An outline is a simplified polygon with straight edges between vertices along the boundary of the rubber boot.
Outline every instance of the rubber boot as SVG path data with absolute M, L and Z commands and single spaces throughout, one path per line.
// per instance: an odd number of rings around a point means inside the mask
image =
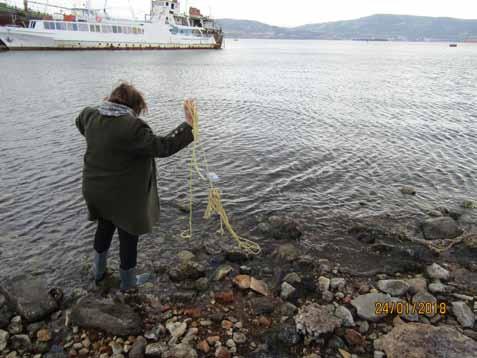
M 128 270 L 124 270 L 120 268 L 120 281 L 121 279 L 120 288 L 122 290 L 127 290 L 135 288 L 148 282 L 151 276 L 149 273 L 142 274 L 140 275 L 136 275 L 136 268 L 132 268 Z
M 94 260 L 95 272 L 95 282 L 98 283 L 104 279 L 105 277 L 106 270 L 107 266 L 107 261 L 108 251 L 104 251 L 106 252 L 100 253 L 95 252 Z

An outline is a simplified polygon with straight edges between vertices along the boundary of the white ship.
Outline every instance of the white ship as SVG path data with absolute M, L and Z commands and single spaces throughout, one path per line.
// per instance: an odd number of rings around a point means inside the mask
M 140 50 L 155 49 L 222 49 L 223 33 L 211 18 L 201 15 L 200 10 L 190 7 L 189 14 L 181 13 L 179 0 L 156 0 L 151 2 L 150 16 L 145 16 L 144 21 L 118 19 L 114 19 L 108 16 L 106 11 L 93 10 L 89 8 L 78 8 L 68 9 L 70 14 L 29 21 L 28 27 L 8 26 L 0 27 L 0 46 L 10 50 L 58 50 L 62 49 L 71 50 L 100 49 L 136 49 Z

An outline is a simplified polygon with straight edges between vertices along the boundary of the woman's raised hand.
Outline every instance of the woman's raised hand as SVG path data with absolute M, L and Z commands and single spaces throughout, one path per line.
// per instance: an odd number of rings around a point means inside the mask
M 185 99 L 184 102 L 184 109 L 186 122 L 192 127 L 193 127 L 193 121 L 194 113 L 196 110 L 196 104 L 194 99 Z

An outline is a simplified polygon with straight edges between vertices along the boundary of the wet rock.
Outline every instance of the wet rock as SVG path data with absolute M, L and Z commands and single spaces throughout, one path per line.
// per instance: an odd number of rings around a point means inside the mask
M 197 262 L 189 260 L 190 261 L 182 261 L 177 265 L 170 268 L 168 272 L 170 279 L 174 282 L 178 282 L 183 281 L 188 279 L 191 280 L 196 280 L 204 276 L 205 276 L 206 269 L 205 266 Z
M 24 334 L 20 334 L 22 335 L 15 335 L 10 338 L 10 345 L 12 349 L 17 351 L 26 352 L 31 351 L 32 347 L 31 341 L 29 336 Z
M 300 284 L 302 281 L 302 279 L 298 273 L 294 272 L 293 272 L 286 275 L 283 280 L 284 281 L 292 285 Z
M 185 333 L 187 329 L 187 324 L 183 322 L 172 322 L 166 324 L 166 327 L 172 337 L 178 338 L 183 336 Z
M 453 289 L 449 286 L 445 285 L 441 282 L 438 280 L 436 280 L 436 281 L 430 284 L 429 285 L 428 289 L 431 293 L 438 294 L 446 293 L 451 291 Z
M 405 294 L 409 289 L 409 287 L 410 287 L 408 283 L 402 280 L 382 280 L 378 281 L 377 285 L 380 290 L 393 296 L 401 296 Z
M 135 340 L 131 348 L 128 353 L 128 357 L 131 358 L 143 358 L 145 355 L 145 350 L 147 342 L 146 341 L 143 337 L 139 336 Z
M 242 344 L 246 342 L 247 340 L 245 334 L 239 332 L 235 332 L 233 335 L 233 341 L 238 344 Z
M 473 328 L 475 321 L 475 317 L 474 313 L 471 309 L 465 302 L 460 301 L 458 302 L 453 302 L 452 305 L 452 311 L 454 315 L 463 328 Z
M 318 278 L 318 285 L 320 292 L 328 291 L 330 288 L 331 281 L 329 278 L 322 276 Z
M 223 347 L 218 347 L 216 351 L 215 352 L 215 357 L 218 358 L 231 358 L 231 355 L 227 348 Z
M 337 290 L 335 289 L 341 290 L 345 287 L 346 281 L 344 278 L 332 278 L 330 282 L 330 286 L 332 290 Z
M 415 196 L 416 194 L 416 189 L 410 186 L 404 186 L 400 188 L 400 192 L 405 195 L 410 195 Z
M 416 278 L 409 279 L 405 282 L 407 282 L 409 286 L 409 291 L 411 294 L 415 294 L 419 292 L 426 291 L 427 289 L 427 281 L 425 278 L 419 277 L 414 277 Z
M 427 266 L 426 271 L 430 278 L 440 280 L 445 280 L 445 281 L 449 280 L 450 276 L 450 272 L 441 266 L 436 263 L 434 263 L 428 267 Z
M 10 308 L 5 304 L 4 305 L 0 307 L 0 329 L 2 329 L 6 328 L 9 324 L 10 323 L 10 319 L 14 316 L 14 312 L 12 312 Z
M 23 327 L 22 320 L 21 316 L 16 316 L 12 318 L 8 327 L 8 329 L 9 333 L 13 335 L 22 333 L 23 331 Z
M 324 306 L 313 303 L 309 303 L 300 308 L 297 315 L 295 316 L 296 328 L 298 332 L 310 337 L 317 338 L 322 334 L 328 333 L 334 331 L 334 329 L 340 326 L 341 321 L 334 314 L 334 306 Z
M 34 278 L 26 276 L 20 276 L 12 279 L 6 282 L 0 287 L 0 291 L 15 309 L 17 313 L 21 315 L 27 322 L 35 322 L 45 318 L 58 309 L 58 304 L 49 293 L 46 282 L 39 278 Z
M 401 233 L 396 233 L 390 230 L 386 227 L 384 227 L 374 224 L 359 224 L 352 227 L 348 232 L 356 239 L 366 244 L 374 244 L 375 242 L 390 239 L 397 239 L 402 238 L 403 234 Z
M 225 249 L 225 259 L 230 262 L 240 264 L 242 264 L 246 262 L 251 258 L 247 253 L 240 249 L 234 246 L 235 247 L 229 247 Z
M 139 335 L 142 331 L 142 321 L 139 315 L 129 306 L 125 304 L 118 304 L 101 301 L 92 297 L 87 297 L 74 306 L 71 313 L 72 324 L 78 326 L 85 328 L 97 329 L 105 331 L 113 335 L 122 336 L 132 336 Z
M 300 253 L 298 249 L 295 245 L 291 244 L 283 244 L 285 245 L 280 245 L 273 253 L 272 255 L 277 259 L 289 262 L 295 261 L 300 255 Z
M 375 349 L 386 353 L 387 358 L 423 358 L 427 357 L 440 358 L 474 358 L 477 350 L 477 342 L 460 333 L 455 329 L 448 326 L 442 326 L 436 327 L 428 324 L 412 323 L 395 326 L 390 333 L 376 340 L 373 345 Z
M 338 306 L 335 311 L 335 316 L 342 320 L 342 324 L 346 327 L 351 327 L 355 326 L 355 324 L 352 313 L 346 307 L 342 306 Z
M 286 282 L 283 282 L 281 286 L 281 291 L 280 295 L 283 300 L 287 300 L 291 298 L 293 298 L 292 297 L 296 291 L 295 287 Z
M 477 202 L 472 200 L 465 200 L 462 205 L 463 208 L 466 209 L 477 209 Z
M 196 256 L 192 252 L 185 250 L 181 251 L 177 254 L 177 256 L 178 260 L 181 262 L 188 262 L 194 260 Z
M 197 345 L 197 349 L 202 352 L 204 353 L 208 353 L 210 351 L 210 347 L 207 341 L 208 340 L 201 340 Z
M 206 277 L 202 277 L 195 281 L 194 286 L 194 288 L 198 291 L 206 291 L 209 287 L 209 281 Z
M 0 331 L 0 352 L 2 351 L 6 348 L 8 341 L 9 337 L 9 333 L 7 331 L 1 330 Z
M 297 222 L 292 219 L 287 217 L 271 216 L 268 220 L 268 227 L 262 226 L 261 228 L 261 232 L 278 240 L 298 240 L 302 235 L 302 233 Z
M 379 293 L 368 293 L 370 294 L 361 295 L 352 300 L 351 303 L 356 309 L 357 313 L 360 318 L 375 322 L 380 320 L 385 317 L 385 314 L 377 314 L 376 305 L 377 303 L 382 304 L 392 301 L 390 295 Z
M 223 292 L 219 292 L 215 293 L 214 298 L 215 296 L 215 300 L 223 304 L 230 304 L 234 302 L 234 296 L 233 291 L 225 291 Z
M 267 284 L 263 281 L 262 280 L 258 280 L 252 277 L 251 280 L 250 285 L 250 289 L 264 296 L 270 296 L 271 294 Z
M 464 232 L 458 226 L 455 220 L 449 217 L 442 217 L 438 218 L 432 218 L 425 221 L 421 224 L 421 228 L 425 239 L 429 240 L 433 240 L 452 239 L 459 236 Z
M 264 340 L 269 352 L 275 354 L 275 356 L 280 356 L 280 354 L 284 354 L 286 352 L 292 347 L 296 345 L 302 341 L 302 337 L 298 333 L 295 326 L 291 324 L 286 324 L 281 327 L 277 327 L 269 330 L 264 333 Z
M 229 273 L 233 271 L 233 267 L 229 265 L 221 265 L 216 271 L 214 275 L 214 280 L 216 281 L 220 281 L 226 277 Z
M 251 300 L 251 305 L 255 313 L 255 314 L 260 315 L 269 314 L 273 313 L 275 309 L 275 305 L 272 301 L 265 297 L 259 297 Z
M 248 289 L 250 288 L 251 282 L 251 277 L 248 275 L 238 275 L 233 279 L 233 283 L 241 289 L 243 290 Z
M 161 358 L 163 353 L 167 351 L 167 346 L 163 343 L 151 343 L 153 344 L 148 344 L 145 349 L 145 353 L 146 357 L 159 358 Z
M 350 346 L 360 346 L 364 345 L 365 341 L 365 339 L 360 333 L 353 329 L 349 328 L 345 330 L 345 336 L 344 336 L 347 342 Z

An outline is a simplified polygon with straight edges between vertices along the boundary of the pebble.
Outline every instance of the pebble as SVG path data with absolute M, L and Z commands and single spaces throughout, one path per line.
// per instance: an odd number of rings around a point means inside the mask
M 207 353 L 210 351 L 210 347 L 208 342 L 206 341 L 208 340 L 201 340 L 197 345 L 197 349 L 202 352 Z
M 187 324 L 183 322 L 171 322 L 166 324 L 166 327 L 172 337 L 177 338 L 183 336 L 187 329 Z
M 293 272 L 286 275 L 283 280 L 284 281 L 292 285 L 301 283 L 302 281 L 302 280 L 299 274 L 295 272 Z
M 369 330 L 369 323 L 366 321 L 359 321 L 358 324 L 360 333 L 364 334 L 368 332 Z
M 251 280 L 250 285 L 250 289 L 264 296 L 270 296 L 270 291 L 267 284 L 263 281 L 262 280 L 258 280 L 252 277 Z
M 287 282 L 283 282 L 281 286 L 281 292 L 280 297 L 284 300 L 288 300 L 296 291 L 295 287 L 294 287 Z
M 233 271 L 233 267 L 229 265 L 222 265 L 216 270 L 214 278 L 215 281 L 220 281 L 226 277 L 229 273 Z
M 463 328 L 473 328 L 475 321 L 475 316 L 471 309 L 465 302 L 461 301 L 457 302 L 453 302 L 452 305 L 452 311 L 454 315 Z
M 237 332 L 233 334 L 233 341 L 238 344 L 242 344 L 246 342 L 247 340 L 246 335 L 242 333 Z
M 351 327 L 355 326 L 355 324 L 352 313 L 344 306 L 338 306 L 335 311 L 335 316 L 336 316 L 342 320 L 342 324 L 346 327 Z
M 441 266 L 436 263 L 433 263 L 433 264 L 427 267 L 426 271 L 430 278 L 438 280 L 448 280 L 450 277 L 450 272 Z
M 326 292 L 322 292 L 322 297 L 324 301 L 329 303 L 333 301 L 334 299 L 334 294 L 330 291 L 324 291 Z
M 9 335 L 10 337 L 9 332 L 2 330 L 0 330 L 0 352 L 2 351 L 6 348 L 8 341 Z
M 401 296 L 403 295 L 409 290 L 410 286 L 408 283 L 402 280 L 381 280 L 379 281 L 378 281 L 377 285 L 380 290 L 393 296 Z
M 374 351 L 374 358 L 383 358 L 385 357 L 385 353 L 381 351 Z
M 224 347 L 219 347 L 216 351 L 215 353 L 215 357 L 218 358 L 230 358 L 231 356 L 230 352 Z
M 233 279 L 233 283 L 243 290 L 249 289 L 251 284 L 251 277 L 247 275 L 238 275 Z
M 37 340 L 41 342 L 47 342 L 51 340 L 51 335 L 48 329 L 42 329 L 38 331 L 37 330 L 36 337 L 37 335 Z
M 23 329 L 21 316 L 16 316 L 11 319 L 10 324 L 8 327 L 8 329 L 9 333 L 13 335 L 22 333 Z
M 449 286 L 445 285 L 441 282 L 437 280 L 437 281 L 434 282 L 430 284 L 428 288 L 431 293 L 440 294 L 445 293 L 450 291 L 451 289 Z
M 414 294 L 422 291 L 426 291 L 427 289 L 427 281 L 425 278 L 421 277 L 417 277 L 409 279 L 406 281 L 410 286 L 409 290 L 411 294 Z
M 332 278 L 330 282 L 330 286 L 332 290 L 339 289 L 337 290 L 342 290 L 344 287 L 346 283 L 346 280 L 343 278 Z
M 331 281 L 329 278 L 322 276 L 318 278 L 318 285 L 321 292 L 329 291 L 331 283 Z
M 404 186 L 400 188 L 401 193 L 405 195 L 409 195 L 413 196 L 416 195 L 416 189 L 414 187 L 408 186 Z

